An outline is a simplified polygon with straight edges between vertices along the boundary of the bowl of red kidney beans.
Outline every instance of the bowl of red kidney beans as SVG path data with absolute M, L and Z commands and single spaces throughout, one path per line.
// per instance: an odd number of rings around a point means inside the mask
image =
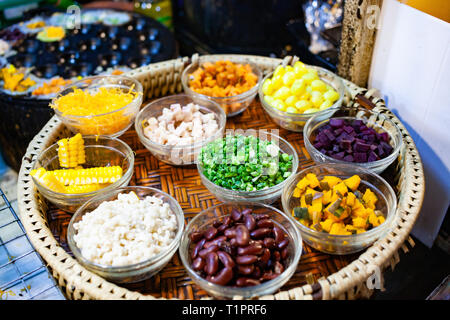
M 182 238 L 179 251 L 182 262 L 192 280 L 211 295 L 217 298 L 229 299 L 237 297 L 246 298 L 259 297 L 273 293 L 285 284 L 295 272 L 302 252 L 302 238 L 293 220 L 281 211 L 268 205 L 256 203 L 233 204 L 229 203 L 223 203 L 207 209 L 198 214 L 190 221 Z
M 312 159 L 317 163 L 350 163 L 356 166 L 371 170 L 378 174 L 382 172 L 398 157 L 402 144 L 402 136 L 400 130 L 396 124 L 384 115 L 374 111 L 361 107 L 341 107 L 329 118 L 325 120 L 322 118 L 314 116 L 306 123 L 304 131 L 304 138 L 305 146 Z

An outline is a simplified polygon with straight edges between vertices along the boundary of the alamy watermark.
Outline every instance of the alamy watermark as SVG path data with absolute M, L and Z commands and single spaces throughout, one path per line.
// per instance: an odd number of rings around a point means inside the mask
M 64 27 L 67 29 L 80 29 L 81 27 L 81 8 L 76 5 L 72 5 L 67 8 L 65 17 L 64 22 Z
M 366 27 L 370 30 L 376 29 L 380 29 L 381 28 L 381 24 L 380 19 L 381 10 L 380 6 L 376 5 L 368 5 L 366 9 L 366 19 L 365 24 L 366 22 Z

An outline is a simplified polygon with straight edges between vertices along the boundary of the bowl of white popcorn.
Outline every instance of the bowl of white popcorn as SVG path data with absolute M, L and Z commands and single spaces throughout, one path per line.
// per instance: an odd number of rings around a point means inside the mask
M 220 105 L 213 101 L 208 99 L 199 97 L 194 98 L 188 95 L 182 94 L 165 97 L 154 101 L 148 104 L 138 113 L 135 123 L 135 128 L 138 136 L 141 142 L 155 157 L 164 162 L 174 165 L 190 165 L 194 163 L 201 148 L 209 142 L 214 140 L 223 136 L 226 122 L 226 115 Z
M 76 211 L 69 223 L 67 237 L 69 246 L 76 259 L 87 269 L 111 282 L 120 283 L 132 283 L 148 279 L 163 269 L 178 249 L 184 228 L 184 214 L 179 204 L 173 197 L 155 188 L 139 186 L 130 186 L 116 189 L 106 194 L 101 194 L 89 200 Z

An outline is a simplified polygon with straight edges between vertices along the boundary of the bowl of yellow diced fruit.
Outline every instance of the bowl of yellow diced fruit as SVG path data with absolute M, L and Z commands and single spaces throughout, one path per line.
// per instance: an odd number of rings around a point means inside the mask
M 271 73 L 267 74 L 261 83 L 258 92 L 260 101 L 266 112 L 270 115 L 274 122 L 284 128 L 292 131 L 301 132 L 306 122 L 314 115 L 319 115 L 322 120 L 329 118 L 341 105 L 345 94 L 345 88 L 341 79 L 326 69 L 319 67 L 310 65 L 306 65 L 299 61 L 292 66 L 286 66 L 280 65 Z
M 40 153 L 35 160 L 30 174 L 37 189 L 47 200 L 63 210 L 73 213 L 81 205 L 96 195 L 108 192 L 123 186 L 127 186 L 133 174 L 134 158 L 134 153 L 128 145 L 119 139 L 102 136 L 83 136 L 79 134 L 61 139 Z
M 366 248 L 389 231 L 395 219 L 397 204 L 396 195 L 392 187 L 379 175 L 369 170 L 348 164 L 321 164 L 304 169 L 283 189 L 282 198 L 282 204 L 284 211 L 296 221 L 305 242 L 312 247 L 320 251 L 331 254 L 349 254 L 357 252 Z

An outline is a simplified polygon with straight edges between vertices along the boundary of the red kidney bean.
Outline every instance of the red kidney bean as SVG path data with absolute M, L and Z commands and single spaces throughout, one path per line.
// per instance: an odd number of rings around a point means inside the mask
M 198 271 L 202 270 L 205 266 L 205 262 L 201 257 L 197 257 L 193 262 L 192 264 L 192 268 L 197 271 Z
M 277 243 L 277 245 L 278 249 L 282 250 L 282 249 L 286 248 L 289 243 L 289 239 L 287 238 L 286 238 L 281 241 Z
M 200 232 L 193 232 L 190 234 L 190 238 L 192 242 L 196 243 L 202 239 L 203 238 L 203 234 Z
M 236 235 L 235 240 L 236 238 L 236 243 L 240 246 L 244 246 L 248 244 L 250 240 L 250 234 L 248 229 L 243 225 L 238 225 L 236 228 Z
M 264 243 L 263 239 L 259 239 L 257 240 L 250 240 L 254 242 L 254 243 L 258 243 L 263 246 L 264 244 Z
M 288 254 L 288 250 L 289 249 L 285 248 L 281 251 L 281 259 L 284 260 L 287 258 Z
M 224 241 L 219 244 L 219 249 L 222 251 L 224 251 L 228 253 L 228 254 L 232 254 L 232 248 L 229 242 L 228 241 Z
M 273 228 L 273 232 L 275 237 L 275 241 L 277 244 L 283 240 L 285 236 L 283 231 L 277 226 L 274 226 Z
M 206 263 L 204 271 L 209 275 L 213 275 L 217 273 L 219 265 L 218 260 L 218 255 L 214 252 L 209 252 L 206 256 Z
M 256 221 L 252 214 L 247 214 L 245 215 L 244 216 L 244 223 L 248 230 L 251 231 L 255 229 L 256 225 Z
M 239 221 L 241 219 L 242 215 L 242 213 L 236 209 L 233 209 L 231 213 L 231 216 L 232 220 L 237 221 Z
M 235 266 L 235 262 L 234 261 L 228 253 L 223 251 L 217 251 L 217 254 L 219 259 L 225 267 L 232 268 Z
M 263 252 L 263 248 L 261 244 L 257 243 L 253 243 L 245 247 L 239 247 L 237 250 L 238 255 L 259 255 Z
M 198 252 L 198 255 L 203 258 L 206 258 L 207 254 L 211 252 L 215 252 L 217 251 L 219 247 L 216 245 L 211 245 L 210 247 L 203 249 Z
M 195 245 L 191 253 L 193 261 L 192 268 L 198 272 L 209 281 L 220 285 L 251 286 L 275 278 L 284 271 L 289 252 L 287 249 L 289 240 L 284 231 L 274 223 L 268 214 L 260 213 L 252 213 L 251 209 L 245 209 L 240 212 L 234 208 L 230 215 L 216 221 L 203 232 L 194 232 L 190 234 L 190 239 Z M 234 273 L 240 275 L 234 278 Z
M 245 255 L 241 256 L 237 256 L 235 260 L 237 264 L 241 265 L 245 265 L 252 264 L 258 260 L 258 257 L 255 255 Z
M 252 286 L 260 284 L 260 283 L 258 280 L 246 277 L 241 277 L 236 280 L 236 286 L 241 287 Z
M 216 235 L 217 233 L 217 229 L 214 227 L 212 226 L 208 228 L 204 233 L 205 234 L 203 234 L 206 239 L 209 240 L 213 239 Z
M 207 239 L 203 238 L 198 242 L 194 248 L 191 253 L 191 258 L 194 259 L 196 258 L 199 252 L 202 248 Z
M 261 269 L 257 266 L 255 266 L 254 269 L 253 273 L 251 274 L 253 278 L 260 278 L 261 274 Z
M 221 269 L 215 276 L 210 276 L 212 277 L 207 278 L 207 280 L 213 283 L 220 285 L 225 285 L 230 282 L 233 277 L 233 270 L 234 269 L 225 267 L 226 268 Z
M 225 216 L 222 223 L 223 225 L 227 225 L 228 226 L 232 221 L 231 217 L 229 216 Z
M 224 232 L 228 227 L 228 225 L 223 224 L 221 225 L 217 228 L 218 234 L 223 234 Z
M 271 271 L 266 271 L 262 274 L 261 279 L 262 280 L 271 280 L 277 277 L 278 275 L 279 274 L 275 274 Z
M 262 220 L 258 220 L 256 224 L 258 228 L 273 228 L 274 224 L 272 220 L 268 219 L 260 219 Z
M 264 238 L 263 242 L 265 247 L 269 248 L 270 249 L 274 249 L 275 247 L 275 240 L 273 238 L 267 237 L 268 238 Z
M 284 270 L 284 268 L 282 264 L 278 261 L 276 261 L 274 265 L 274 270 L 275 274 L 281 274 Z
M 263 264 L 264 266 L 267 265 L 268 262 L 271 256 L 271 251 L 267 248 L 266 247 L 263 251 L 262 256 L 261 254 L 260 260 Z
M 219 246 L 219 249 L 224 243 L 228 242 L 228 240 L 224 235 L 221 235 L 210 241 L 211 242 Z
M 258 228 L 260 229 L 253 230 L 250 234 L 251 237 L 256 239 L 260 239 L 265 237 L 269 235 L 272 231 L 270 228 Z
M 248 275 L 252 274 L 255 268 L 256 267 L 252 264 L 248 265 L 238 265 L 237 269 L 239 274 Z
M 254 213 L 253 216 L 254 216 L 256 220 L 264 219 L 268 219 L 271 217 L 267 214 L 259 213 Z
M 224 233 L 225 236 L 230 239 L 230 238 L 234 238 L 236 235 L 236 229 L 234 228 L 229 228 L 225 230 Z
M 214 239 L 210 241 L 204 243 L 203 248 L 207 248 L 211 246 L 212 245 L 216 245 L 220 246 L 221 243 L 225 241 L 226 241 L 227 238 L 224 236 L 219 236 Z
M 274 250 L 273 252 L 272 250 L 272 256 L 275 261 L 279 261 L 281 257 L 281 255 L 279 251 Z

